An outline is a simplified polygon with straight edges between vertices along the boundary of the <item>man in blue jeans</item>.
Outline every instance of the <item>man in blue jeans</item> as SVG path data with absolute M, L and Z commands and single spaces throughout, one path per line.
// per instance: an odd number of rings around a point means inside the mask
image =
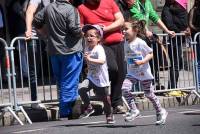
M 33 22 L 33 23 L 37 29 L 41 30 L 45 24 L 47 32 L 48 43 L 47 50 L 48 54 L 50 55 L 52 66 L 53 71 L 57 81 L 57 85 L 59 89 L 59 95 L 60 95 L 59 99 L 60 117 L 68 117 L 72 112 L 72 105 L 76 100 L 78 96 L 78 91 L 79 77 L 82 67 L 83 58 L 82 51 L 82 33 L 80 25 L 80 21 L 78 12 L 74 6 L 73 7 L 69 0 L 57 0 L 56 2 L 52 3 L 48 6 L 42 10 L 37 13 Z

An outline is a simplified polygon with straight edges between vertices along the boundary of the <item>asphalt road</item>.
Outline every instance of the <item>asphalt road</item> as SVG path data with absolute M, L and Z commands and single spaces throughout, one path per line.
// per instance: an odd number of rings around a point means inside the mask
M 195 106 L 180 107 L 167 109 L 168 113 L 169 112 L 167 120 L 165 125 L 157 126 L 154 123 L 156 119 L 154 111 L 142 111 L 142 117 L 128 123 L 124 121 L 124 117 L 121 114 L 115 115 L 116 123 L 113 125 L 109 125 L 105 123 L 105 115 L 97 116 L 93 116 L 86 119 L 69 120 L 65 119 L 58 121 L 42 122 L 34 123 L 31 125 L 27 124 L 23 126 L 17 125 L 12 126 L 0 127 L 0 134 L 200 134 L 200 105 L 193 105 Z

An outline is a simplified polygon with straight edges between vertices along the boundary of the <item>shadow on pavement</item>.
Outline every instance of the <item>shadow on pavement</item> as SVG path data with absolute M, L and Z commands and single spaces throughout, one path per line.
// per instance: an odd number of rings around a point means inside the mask
M 96 125 L 88 126 L 89 128 L 100 127 L 114 128 L 128 128 L 140 126 L 153 126 L 151 125 L 155 126 L 155 124 L 151 124 L 139 125 L 127 125 L 129 124 L 125 125 L 119 125 L 111 124 L 107 124 L 105 125 Z

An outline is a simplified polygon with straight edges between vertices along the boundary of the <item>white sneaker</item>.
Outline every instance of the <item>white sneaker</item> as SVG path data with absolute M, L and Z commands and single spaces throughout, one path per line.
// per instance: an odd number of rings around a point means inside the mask
M 126 114 L 125 120 L 126 122 L 130 122 L 134 120 L 140 116 L 140 111 L 138 110 L 131 111 L 133 110 L 130 111 L 130 112 Z
M 168 113 L 165 109 L 162 109 L 160 113 L 158 113 L 157 118 L 156 125 L 164 125 L 165 124 Z
M 46 106 L 44 104 L 40 103 L 39 104 L 37 103 L 33 103 L 35 104 L 31 104 L 31 106 L 33 109 L 37 109 L 42 110 L 46 109 Z

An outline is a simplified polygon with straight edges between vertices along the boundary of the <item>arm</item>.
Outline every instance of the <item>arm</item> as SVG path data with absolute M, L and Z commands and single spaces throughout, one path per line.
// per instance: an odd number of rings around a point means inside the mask
M 87 51 L 84 55 L 85 58 L 87 62 L 88 62 L 101 65 L 105 63 L 105 60 L 103 59 L 99 59 L 101 58 L 97 59 L 91 58 L 90 54 L 88 54 Z
M 168 34 L 173 37 L 175 36 L 175 32 L 174 31 L 170 31 L 160 19 L 159 19 L 157 23 L 157 24 L 162 30 Z
M 150 61 L 148 60 L 151 60 L 153 57 L 153 49 L 149 47 L 145 41 L 143 40 L 139 42 L 139 45 L 142 46 L 142 50 L 140 51 L 144 54 L 144 58 L 141 60 L 136 61 L 137 66 L 138 65 L 141 65 L 146 63 Z
M 114 14 L 115 20 L 115 21 L 108 26 L 104 26 L 103 29 L 104 32 L 107 33 L 105 32 L 110 32 L 115 31 L 119 29 L 123 26 L 124 22 L 124 20 L 123 16 L 121 12 L 118 12 Z
M 148 6 L 149 4 L 149 18 L 155 25 L 157 23 L 160 18 L 159 17 L 157 13 L 154 9 L 151 2 L 150 0 Z
M 148 60 L 151 60 L 153 57 L 153 52 L 151 52 L 145 56 L 143 60 L 138 60 L 134 62 L 138 65 L 141 65 L 146 63 L 150 61 Z
M 72 9 L 68 12 L 67 19 L 68 22 L 67 23 L 68 25 L 67 26 L 69 30 L 69 31 L 72 35 L 76 37 L 80 37 L 82 36 L 82 32 L 80 22 L 80 17 L 78 12 L 73 6 Z
M 38 7 L 32 4 L 30 4 L 27 9 L 26 14 L 26 30 L 25 35 L 27 39 L 31 38 L 32 34 L 32 24 L 35 12 L 36 12 L 37 8 Z
M 137 2 L 135 2 L 131 8 L 130 11 L 132 18 L 136 19 L 137 20 L 145 20 L 144 15 L 140 12 Z

